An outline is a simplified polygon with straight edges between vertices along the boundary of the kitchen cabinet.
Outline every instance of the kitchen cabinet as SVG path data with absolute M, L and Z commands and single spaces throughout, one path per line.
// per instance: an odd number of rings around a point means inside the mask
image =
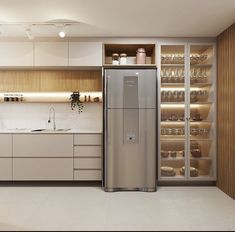
M 13 180 L 20 180 L 24 181 L 31 180 L 73 180 L 73 134 L 18 134 L 13 136 Z
M 57 67 L 64 66 L 68 66 L 68 43 L 66 42 L 35 42 L 34 49 L 35 49 L 34 56 L 34 64 L 36 67 L 39 66 L 45 67 L 46 66 L 55 66 L 53 67 L 59 66 Z
M 12 158 L 0 158 L 0 181 L 11 181 L 12 179 Z
M 13 161 L 13 180 L 18 181 L 35 181 L 33 180 L 42 181 L 60 181 L 73 180 L 73 159 L 71 158 L 14 158 Z
M 75 134 L 74 137 L 74 180 L 89 181 L 101 181 L 102 179 L 102 134 Z
M 12 135 L 4 134 L 0 134 L 0 181 L 8 181 L 12 180 Z
M 6 67 L 10 66 L 15 67 L 30 67 L 34 65 L 33 62 L 33 55 L 34 53 L 33 42 L 0 42 L 0 67 Z
M 101 167 L 101 158 L 97 158 L 91 157 L 93 158 L 74 158 L 74 169 L 80 169 L 78 170 L 87 169 L 99 169 L 100 171 Z
M 102 147 L 100 146 L 75 146 L 74 149 L 74 157 L 101 157 L 102 155 Z
M 74 173 L 74 180 L 77 181 L 101 181 L 102 179 L 102 171 L 100 170 L 75 170 Z
M 0 134 L 0 158 L 8 158 L 12 157 L 12 135 L 4 134 Z
M 70 42 L 69 45 L 69 66 L 95 66 L 102 67 L 102 43 L 100 42 Z
M 102 135 L 100 134 L 75 134 L 74 137 L 74 145 L 101 145 L 102 143 Z
M 62 157 L 73 157 L 73 135 L 57 134 L 20 134 L 18 135 L 13 135 L 13 158 L 20 157 L 29 157 L 33 158 L 38 157 L 42 158 L 43 157 L 48 157 L 52 158 L 53 157 L 57 158 Z
M 175 43 L 165 44 L 167 43 L 159 44 L 158 64 L 159 88 L 159 103 L 160 107 L 159 116 L 159 135 L 160 139 L 159 156 L 159 171 L 158 176 L 160 181 L 216 181 L 216 89 L 215 44 L 211 43 L 209 44 Z

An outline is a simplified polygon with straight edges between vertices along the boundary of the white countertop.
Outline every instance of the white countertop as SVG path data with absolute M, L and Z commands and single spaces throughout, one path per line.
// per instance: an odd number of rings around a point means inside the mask
M 76 130 L 72 129 L 66 130 L 55 130 L 57 131 L 52 130 L 48 130 L 48 129 L 41 131 L 31 131 L 36 129 L 2 129 L 4 130 L 0 130 L 0 134 L 102 134 L 102 131 L 88 130 Z

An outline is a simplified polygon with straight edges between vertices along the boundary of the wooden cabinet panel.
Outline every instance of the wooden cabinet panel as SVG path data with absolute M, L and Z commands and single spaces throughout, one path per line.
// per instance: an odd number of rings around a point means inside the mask
M 12 158 L 0 158 L 0 181 L 11 181 L 12 179 Z
M 59 135 L 53 134 L 49 135 L 45 134 L 39 134 L 32 135 L 24 134 L 21 134 L 17 135 L 13 135 L 13 157 L 73 157 L 73 135 Z
M 102 179 L 102 171 L 98 170 L 75 170 L 74 173 L 74 180 L 83 181 L 101 181 Z
M 16 66 L 20 67 L 25 66 L 33 66 L 33 43 L 31 42 L 0 42 L 0 66 Z
M 13 180 L 20 181 L 31 181 L 35 180 L 42 181 L 52 181 L 69 180 L 73 180 L 73 158 L 13 158 Z
M 102 168 L 101 159 L 102 158 L 74 158 L 74 169 L 100 169 Z
M 0 71 L 0 92 L 66 92 L 83 91 L 81 92 L 90 91 L 102 91 L 102 72 L 97 70 L 89 71 L 80 70 L 74 71 L 56 71 Z
M 75 134 L 74 137 L 74 145 L 102 145 L 102 134 Z
M 234 24 L 219 36 L 217 41 L 218 49 L 218 62 L 217 60 L 218 68 L 218 78 L 217 83 L 218 101 L 217 119 L 218 125 L 218 179 L 217 186 L 223 191 L 235 199 L 235 148 L 234 144 L 235 138 L 235 75 L 235 24 Z
M 35 66 L 68 66 L 68 42 L 35 42 L 35 56 L 34 54 L 35 60 Z
M 44 92 L 57 92 L 64 91 L 62 92 L 68 91 L 72 92 L 77 91 L 101 91 L 102 89 L 102 75 L 101 71 L 86 71 L 82 70 L 84 71 L 49 71 L 41 72 L 41 91 Z
M 40 72 L 38 71 L 0 71 L 0 92 L 39 92 L 40 90 Z
M 3 157 L 12 157 L 12 135 L 4 134 L 0 134 L 0 155 L 1 159 Z
M 102 147 L 100 146 L 75 146 L 74 149 L 74 157 L 101 157 L 102 155 Z
M 102 43 L 100 42 L 70 42 L 69 45 L 69 66 L 102 66 Z

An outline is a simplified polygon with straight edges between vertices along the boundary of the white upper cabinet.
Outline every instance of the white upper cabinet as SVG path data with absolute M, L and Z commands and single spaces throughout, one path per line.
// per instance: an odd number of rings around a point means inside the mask
M 33 66 L 33 55 L 34 51 L 33 46 L 33 42 L 1 42 L 0 45 L 0 66 Z
M 35 66 L 68 66 L 68 42 L 35 42 Z
M 69 45 L 69 66 L 102 66 L 102 43 L 100 42 L 70 42 Z

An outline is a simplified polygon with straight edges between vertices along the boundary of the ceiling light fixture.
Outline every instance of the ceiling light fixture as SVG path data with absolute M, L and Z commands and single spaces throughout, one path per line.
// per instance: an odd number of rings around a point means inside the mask
M 32 27 L 37 27 L 37 29 L 45 27 L 54 27 L 58 28 L 58 35 L 60 38 L 64 38 L 67 36 L 68 32 L 65 28 L 72 26 L 76 26 L 80 24 L 78 21 L 68 20 L 62 19 L 60 20 L 52 20 L 45 22 L 0 22 L 0 29 L 2 25 L 3 26 L 9 27 L 12 26 L 19 26 L 23 27 L 26 34 L 29 39 L 32 40 L 36 37 L 35 36 L 32 32 Z M 0 36 L 1 34 L 1 29 L 0 31 Z
M 32 30 L 29 26 L 28 29 L 27 27 L 25 31 L 27 36 L 29 40 L 33 40 L 34 38 L 34 34 L 33 36 Z
M 61 38 L 65 38 L 66 36 L 66 31 L 65 30 L 61 30 L 59 33 L 59 37 Z

